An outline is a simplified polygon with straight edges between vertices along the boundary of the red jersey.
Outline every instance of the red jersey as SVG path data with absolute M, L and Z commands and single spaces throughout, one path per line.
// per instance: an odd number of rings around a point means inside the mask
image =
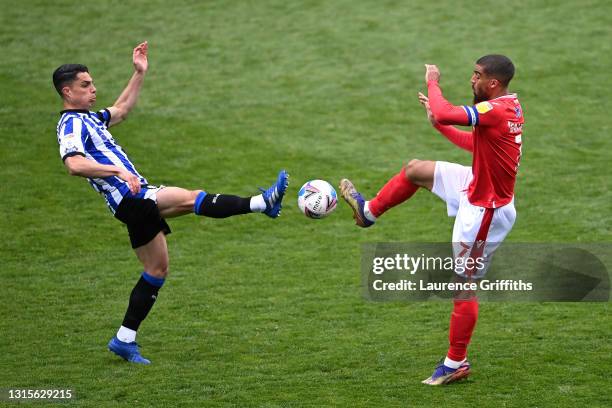
M 506 95 L 471 106 L 453 106 L 443 97 L 437 81 L 429 81 L 428 86 L 429 103 L 433 115 L 440 125 L 435 127 L 455 144 L 465 149 L 473 152 L 472 169 L 473 178 L 468 188 L 468 198 L 471 204 L 487 208 L 496 208 L 508 204 L 513 198 L 515 181 L 521 155 L 523 116 L 523 112 L 515 93 Z M 462 125 L 473 126 L 472 132 L 463 132 L 449 125 Z

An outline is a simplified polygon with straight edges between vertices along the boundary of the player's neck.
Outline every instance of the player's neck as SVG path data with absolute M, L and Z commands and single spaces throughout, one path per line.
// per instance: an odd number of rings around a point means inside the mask
M 83 106 L 70 103 L 66 101 L 64 101 L 63 106 L 63 110 L 89 110 L 90 108 L 90 106 Z
M 501 89 L 491 95 L 490 94 L 489 100 L 495 99 L 500 97 L 505 96 L 510 94 L 507 87 L 503 89 Z

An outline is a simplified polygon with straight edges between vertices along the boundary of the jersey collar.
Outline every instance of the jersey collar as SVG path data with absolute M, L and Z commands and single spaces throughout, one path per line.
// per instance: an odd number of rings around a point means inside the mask
M 515 93 L 510 93 L 512 94 L 503 95 L 499 97 L 490 100 L 492 101 L 500 99 L 510 98 L 511 99 L 517 99 L 517 94 Z
M 84 109 L 68 109 L 60 111 L 60 114 L 69 113 L 88 113 L 91 111 Z

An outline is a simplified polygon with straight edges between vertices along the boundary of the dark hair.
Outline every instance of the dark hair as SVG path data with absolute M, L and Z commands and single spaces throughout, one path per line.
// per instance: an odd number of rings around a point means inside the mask
M 53 73 L 53 83 L 59 95 L 63 97 L 62 89 L 65 85 L 70 83 L 76 79 L 78 73 L 83 72 L 89 72 L 87 67 L 85 65 L 77 64 L 64 64 L 57 68 Z
M 487 55 L 482 57 L 476 61 L 476 64 L 481 66 L 486 74 L 500 81 L 506 87 L 514 76 L 515 69 L 514 65 L 510 59 L 503 55 L 497 55 Z

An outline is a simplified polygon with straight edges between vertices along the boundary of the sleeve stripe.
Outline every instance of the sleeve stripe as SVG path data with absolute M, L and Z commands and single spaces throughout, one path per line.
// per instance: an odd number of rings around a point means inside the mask
M 102 122 L 103 122 L 106 127 L 109 127 L 111 116 L 110 110 L 106 108 L 96 113 L 97 118 Z
M 477 111 L 475 107 L 471 106 L 464 105 L 461 107 L 463 107 L 467 114 L 468 118 L 468 125 L 473 126 L 474 126 L 478 125 L 479 121 L 479 116 Z
M 72 133 L 73 129 L 73 120 L 74 119 L 70 118 L 65 122 L 64 127 L 62 133 L 61 131 L 62 136 Z
M 74 118 L 72 121 L 73 131 L 76 136 L 82 141 L 83 126 L 82 121 L 80 118 Z
M 78 151 L 74 151 L 66 154 L 62 157 L 62 161 L 64 161 L 69 157 L 77 155 L 82 155 L 80 156 L 86 157 L 86 155 L 82 152 Z

